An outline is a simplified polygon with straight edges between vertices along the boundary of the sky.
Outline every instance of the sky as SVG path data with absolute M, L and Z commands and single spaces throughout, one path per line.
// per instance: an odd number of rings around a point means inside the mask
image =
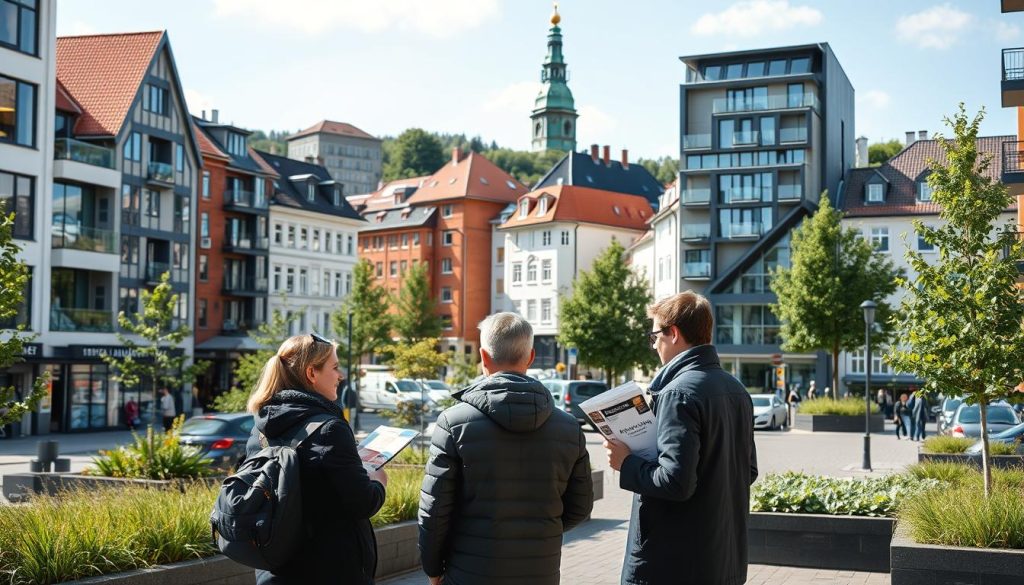
M 475 136 L 512 148 L 529 149 L 531 108 L 539 86 L 552 4 L 544 0 L 180 0 L 171 3 L 150 0 L 58 0 L 57 35 L 71 35 L 167 29 L 191 112 L 218 108 L 221 119 L 249 129 L 296 131 L 325 118 L 348 122 L 376 136 L 395 135 L 410 127 Z M 1024 13 L 1001 14 L 998 0 L 739 0 L 561 0 L 559 8 L 569 80 L 579 114 L 577 149 L 596 143 L 630 151 L 630 158 L 679 156 L 679 86 L 686 73 L 679 56 L 820 42 L 829 42 L 856 90 L 856 132 L 873 142 L 903 137 L 907 130 L 948 131 L 941 121 L 963 101 L 971 114 L 985 107 L 982 135 L 1016 134 L 1015 110 L 1000 108 L 1001 49 L 1024 46 Z

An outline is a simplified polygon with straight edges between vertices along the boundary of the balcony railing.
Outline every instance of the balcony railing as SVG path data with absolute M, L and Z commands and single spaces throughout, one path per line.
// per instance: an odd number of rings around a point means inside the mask
M 173 168 L 169 163 L 159 162 L 150 162 L 148 166 L 148 178 L 151 180 L 167 183 L 174 183 L 174 175 Z
M 762 187 L 738 187 L 734 188 L 728 188 L 722 190 L 723 199 L 722 200 L 724 204 L 747 203 L 766 201 L 770 201 L 771 195 L 771 189 Z
M 743 222 L 739 223 L 723 224 L 723 232 L 722 236 L 728 238 L 755 237 L 762 235 L 764 232 L 764 224 L 761 222 Z
M 269 250 L 269 238 L 267 237 L 235 236 L 229 232 L 223 245 L 227 252 L 233 249 L 252 250 L 262 251 Z
M 222 333 L 229 335 L 245 335 L 249 330 L 254 329 L 260 325 L 255 320 L 245 319 L 225 319 L 222 324 Z
M 1002 53 L 1003 57 L 1002 62 L 1002 81 L 1015 81 L 1024 80 L 1024 48 L 1011 48 L 1009 49 L 1003 49 Z
M 683 224 L 682 234 L 683 240 L 695 240 L 708 239 L 710 236 L 710 224 L 706 223 L 701 224 Z
M 54 145 L 54 160 L 69 160 L 110 169 L 114 169 L 114 153 L 112 149 L 68 138 L 57 138 Z
M 265 209 L 269 206 L 266 198 L 251 191 L 237 190 L 229 190 L 224 193 L 225 204 L 239 207 L 243 207 L 257 209 Z
M 98 310 L 51 307 L 50 314 L 50 330 L 64 332 L 97 332 L 108 333 L 113 331 L 113 312 L 106 310 Z
M 780 143 L 787 143 L 806 142 L 808 136 L 806 128 L 782 128 L 779 132 L 779 139 Z
M 732 146 L 748 146 L 757 145 L 759 140 L 759 131 L 738 131 L 733 133 L 732 142 Z
M 51 236 L 53 249 L 70 249 L 111 254 L 118 253 L 119 236 L 116 231 L 106 229 L 87 227 L 72 223 L 60 223 L 55 221 L 52 226 Z
M 773 95 L 749 99 L 723 98 L 715 99 L 712 104 L 712 110 L 714 114 L 740 112 L 795 109 L 810 107 L 820 111 L 820 103 L 816 95 L 812 93 L 805 93 L 800 95 Z
M 681 198 L 684 205 L 705 205 L 710 203 L 711 193 L 710 188 L 705 188 L 701 189 L 687 189 L 682 192 L 682 197 Z
M 145 274 L 147 282 L 160 282 L 164 273 L 171 271 L 171 264 L 164 262 L 149 262 L 146 266 Z
M 1002 143 L 1002 170 L 1003 174 L 1016 173 L 1024 173 L 1024 165 L 1021 164 L 1024 159 L 1024 141 L 1007 141 Z
M 228 292 L 243 293 L 266 293 L 268 289 L 268 278 L 259 278 L 249 275 L 233 275 L 227 272 L 224 276 L 224 290 Z
M 710 278 L 711 274 L 711 263 L 707 261 L 702 262 L 684 262 L 683 271 L 683 278 Z
M 780 184 L 778 187 L 778 196 L 779 200 L 794 200 L 802 198 L 802 185 L 798 184 Z
M 711 134 L 688 134 L 683 136 L 683 144 L 684 150 L 707 149 L 711 147 Z

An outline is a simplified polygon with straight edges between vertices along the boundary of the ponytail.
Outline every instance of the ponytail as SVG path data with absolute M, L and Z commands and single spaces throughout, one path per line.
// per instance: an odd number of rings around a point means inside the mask
M 271 357 L 263 367 L 258 381 L 249 398 L 246 408 L 248 412 L 256 414 L 282 389 L 308 389 L 305 374 L 307 367 L 322 367 L 332 353 L 337 351 L 334 343 L 315 343 L 310 335 L 292 336 L 283 342 L 275 355 Z

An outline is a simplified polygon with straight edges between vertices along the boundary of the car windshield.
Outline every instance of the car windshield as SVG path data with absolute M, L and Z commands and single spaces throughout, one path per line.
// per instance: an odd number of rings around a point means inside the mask
M 754 396 L 752 397 L 753 405 L 759 407 L 765 407 L 770 406 L 771 402 L 769 397 Z
M 448 389 L 444 383 L 440 381 L 426 381 L 425 383 L 427 387 L 431 389 L 442 390 L 446 390 Z
M 180 433 L 182 435 L 198 435 L 202 436 L 223 434 L 227 426 L 227 422 L 217 419 L 196 417 L 188 420 L 182 426 Z
M 1018 422 L 1012 409 L 1004 405 L 990 405 L 987 410 L 988 424 L 1014 424 Z M 978 405 L 972 405 L 963 407 L 958 418 L 958 422 L 962 424 L 976 424 L 980 423 L 980 409 Z
M 574 395 L 587 398 L 596 396 L 608 389 L 602 384 L 585 384 L 578 384 L 573 387 Z
M 961 399 L 957 398 L 949 398 L 944 401 L 943 410 L 949 412 L 955 411 L 957 407 L 962 403 Z
M 421 388 L 419 384 L 411 380 L 398 380 L 394 383 L 398 388 L 400 392 L 406 393 L 410 393 L 414 392 L 418 393 L 421 392 Z
M 1024 423 L 1022 423 L 998 433 L 991 435 L 991 438 L 996 439 L 1015 439 L 1023 435 L 1024 435 Z

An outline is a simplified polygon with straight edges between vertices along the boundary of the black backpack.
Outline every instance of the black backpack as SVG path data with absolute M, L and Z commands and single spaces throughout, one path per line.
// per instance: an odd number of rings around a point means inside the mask
M 309 416 L 295 431 L 270 441 L 260 434 L 262 449 L 246 459 L 235 472 L 224 480 L 210 516 L 214 545 L 227 557 L 241 564 L 258 569 L 271 570 L 281 567 L 290 560 L 306 537 L 302 511 L 299 458 L 296 450 L 325 423 L 338 417 L 327 414 Z

